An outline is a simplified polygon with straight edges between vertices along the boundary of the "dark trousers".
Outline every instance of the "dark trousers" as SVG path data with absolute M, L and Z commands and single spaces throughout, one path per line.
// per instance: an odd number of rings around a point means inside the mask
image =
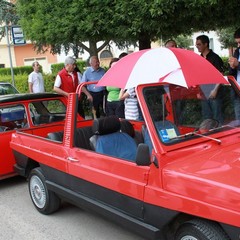
M 106 106 L 106 115 L 109 116 L 114 115 L 118 117 L 119 118 L 125 118 L 124 113 L 124 101 L 113 101 L 111 102 L 107 101 Z
M 222 105 L 222 99 L 218 98 L 214 99 L 202 100 L 202 114 L 204 119 L 213 119 L 217 120 L 220 124 L 223 124 L 223 120 Z
M 100 118 L 101 114 L 101 111 L 103 114 L 103 105 L 104 91 L 99 91 L 101 92 L 90 92 L 91 96 L 92 94 L 93 99 L 92 106 L 93 108 L 96 112 L 96 117 L 99 118 Z
M 85 115 L 82 102 L 81 99 L 78 101 L 78 112 L 84 119 L 85 117 Z

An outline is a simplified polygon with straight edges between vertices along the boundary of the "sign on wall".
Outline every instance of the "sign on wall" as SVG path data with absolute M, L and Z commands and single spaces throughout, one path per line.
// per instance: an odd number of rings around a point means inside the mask
M 12 36 L 14 45 L 21 45 L 26 43 L 23 32 L 21 27 L 17 26 L 12 26 Z

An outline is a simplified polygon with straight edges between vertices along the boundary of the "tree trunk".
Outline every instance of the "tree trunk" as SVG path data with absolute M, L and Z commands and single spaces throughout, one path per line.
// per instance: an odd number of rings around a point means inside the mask
M 97 42 L 95 41 L 91 41 L 90 39 L 89 44 L 89 52 L 90 56 L 98 56 Z
M 139 50 L 148 49 L 152 48 L 151 47 L 151 43 L 150 36 L 148 34 L 142 33 L 141 34 L 139 37 Z
M 81 42 L 79 42 L 79 46 L 89 53 L 90 56 L 98 56 L 98 53 L 106 47 L 109 43 L 109 41 L 106 41 L 102 43 L 98 48 L 97 46 L 97 42 L 95 41 L 89 41 L 89 47 L 88 47 Z

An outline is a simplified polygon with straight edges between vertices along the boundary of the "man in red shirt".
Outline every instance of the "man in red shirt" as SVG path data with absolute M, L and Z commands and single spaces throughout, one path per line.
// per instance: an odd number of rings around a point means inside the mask
M 77 72 L 74 70 L 76 66 L 76 60 L 72 57 L 67 57 L 64 64 L 65 66 L 58 74 L 55 80 L 54 87 L 54 91 L 55 91 L 59 94 L 63 95 L 67 97 L 69 93 L 76 92 L 77 87 L 80 82 L 78 78 Z M 86 95 L 88 100 L 92 102 L 92 97 L 85 87 L 81 88 Z M 81 116 L 85 117 L 84 111 L 82 107 L 82 105 L 79 100 L 78 109 L 78 111 Z

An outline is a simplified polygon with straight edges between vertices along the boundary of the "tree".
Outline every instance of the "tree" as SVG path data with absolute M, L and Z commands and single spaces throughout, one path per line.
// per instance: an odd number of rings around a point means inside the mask
M 193 46 L 194 43 L 193 42 L 191 36 L 187 35 L 178 35 L 175 39 L 178 45 L 178 47 L 186 49 L 190 49 L 190 46 Z
M 233 54 L 234 48 L 236 47 L 236 43 L 234 39 L 233 35 L 237 28 L 238 27 L 228 27 L 230 28 L 221 29 L 217 30 L 217 33 L 219 37 L 219 40 L 223 48 L 228 48 L 229 52 L 229 55 L 232 56 Z
M 4 0 L 0 0 L 0 26 L 3 26 L 0 32 L 0 40 L 4 37 L 6 32 L 5 31 L 5 25 L 11 25 L 16 24 L 19 19 L 16 13 L 16 9 L 14 4 L 11 3 Z
M 7 24 L 13 23 L 12 24 L 16 23 L 19 19 L 16 13 L 16 10 L 15 5 L 10 2 L 8 2 L 4 0 L 0 0 L 0 25 Z
M 139 49 L 150 48 L 151 41 L 155 41 L 161 37 L 165 39 L 178 36 L 180 34 L 190 34 L 194 31 L 203 30 L 215 30 L 220 27 L 228 27 L 238 21 L 238 10 L 240 6 L 240 1 L 210 0 L 183 0 L 179 1 L 167 0 L 133 0 L 129 1 L 121 0 L 106 0 L 102 1 L 98 0 L 74 0 L 70 1 L 66 0 L 45 0 L 43 5 L 43 2 L 39 0 L 18 0 L 17 5 L 18 12 L 21 17 L 20 23 L 27 37 L 34 42 L 38 50 L 51 46 L 52 52 L 59 53 L 63 47 L 67 53 L 70 48 L 75 49 L 76 55 L 80 51 L 85 50 L 94 55 L 112 40 L 116 42 L 119 46 L 138 42 Z M 100 41 L 104 41 L 103 45 L 99 47 L 96 45 Z M 89 40 L 90 44 L 89 47 L 82 43 Z
M 179 1 L 167 0 L 154 0 L 150 1 L 138 0 L 132 0 L 131 3 L 124 1 L 117 1 L 116 6 L 116 10 L 114 16 L 114 22 L 120 21 L 116 26 L 117 28 L 115 38 L 119 33 L 127 39 L 131 38 L 131 40 L 139 41 L 139 48 L 150 48 L 150 42 L 156 40 L 156 38 L 161 38 L 165 39 L 174 38 L 180 34 L 188 35 L 196 31 L 203 30 L 215 30 L 219 28 L 224 28 L 239 23 L 238 17 L 238 13 L 240 5 L 240 1 L 236 0 L 231 1 L 219 0 L 200 0 L 196 1 L 192 0 L 183 0 Z
M 61 0 L 57 2 L 53 0 L 47 0 L 43 2 L 40 0 L 32 0 L 28 1 L 24 0 L 18 0 L 17 5 L 18 14 L 21 16 L 20 23 L 24 31 L 27 38 L 33 41 L 38 51 L 43 51 L 50 47 L 52 53 L 60 53 L 62 49 L 67 53 L 71 48 L 77 57 L 79 52 L 85 50 L 91 55 L 95 55 L 109 44 L 110 38 L 106 24 L 110 20 L 110 16 L 106 22 L 104 19 L 104 14 L 101 19 L 101 15 L 98 11 L 108 15 L 105 9 L 106 5 L 100 4 L 97 13 L 95 10 L 95 1 L 91 1 L 92 3 L 86 1 L 72 0 L 74 1 Z M 97 43 L 103 40 L 103 44 L 98 47 Z M 84 44 L 84 42 L 89 41 L 89 46 Z

